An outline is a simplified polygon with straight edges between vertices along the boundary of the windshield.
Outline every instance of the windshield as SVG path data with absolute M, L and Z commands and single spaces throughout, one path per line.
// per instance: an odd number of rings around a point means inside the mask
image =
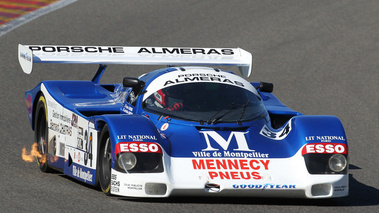
M 164 88 L 160 90 L 156 91 L 146 98 L 143 104 L 144 110 L 159 115 L 168 116 L 185 120 L 211 123 L 213 124 L 223 122 L 241 122 L 259 119 L 267 115 L 267 112 L 260 98 L 252 92 L 243 88 L 232 85 L 218 83 L 203 82 L 199 83 L 191 83 L 176 85 Z

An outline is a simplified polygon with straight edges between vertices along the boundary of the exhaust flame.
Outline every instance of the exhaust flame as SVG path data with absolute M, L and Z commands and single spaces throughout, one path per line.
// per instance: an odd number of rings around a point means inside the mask
M 38 150 L 38 145 L 39 144 L 35 143 L 31 146 L 31 150 L 32 151 L 28 152 L 25 147 L 22 150 L 22 159 L 27 162 L 33 162 L 35 158 L 38 158 L 40 163 L 45 163 L 47 159 L 46 160 L 46 156 L 41 154 Z

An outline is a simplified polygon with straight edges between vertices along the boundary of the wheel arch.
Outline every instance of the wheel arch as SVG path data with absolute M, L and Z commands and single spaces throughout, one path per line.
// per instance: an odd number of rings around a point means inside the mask
M 111 138 L 112 146 L 112 151 L 116 144 L 121 141 L 125 142 L 125 138 L 120 136 L 131 135 L 154 135 L 157 140 L 156 142 L 160 143 L 160 135 L 157 129 L 153 123 L 147 118 L 143 116 L 137 115 L 102 115 L 100 116 L 96 116 L 95 121 L 95 127 L 98 131 L 99 141 L 98 145 L 100 148 L 100 136 L 101 132 L 105 125 L 107 125 L 109 133 Z
M 102 180 L 100 176 L 102 172 L 100 168 L 101 166 L 101 156 L 104 149 L 105 144 L 104 135 L 104 129 L 106 126 L 109 135 L 105 136 L 110 138 L 111 160 L 111 168 L 116 169 L 117 165 L 117 157 L 115 152 L 119 143 L 131 142 L 135 141 L 142 142 L 152 142 L 160 144 L 164 149 L 168 147 L 167 143 L 164 143 L 161 137 L 159 132 L 151 120 L 141 115 L 102 115 L 98 116 L 95 116 L 94 119 L 95 128 L 98 132 L 97 154 L 98 156 L 97 160 L 96 175 L 96 183 L 97 187 L 101 189 L 104 193 L 108 195 L 112 194 L 106 186 L 100 184 Z M 139 138 L 138 136 L 149 136 L 144 139 Z M 135 140 L 136 137 L 139 140 Z

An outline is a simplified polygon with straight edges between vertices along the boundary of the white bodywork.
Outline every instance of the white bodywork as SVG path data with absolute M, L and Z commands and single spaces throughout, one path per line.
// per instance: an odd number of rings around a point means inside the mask
M 242 158 L 237 160 L 242 162 L 245 166 L 238 169 L 233 168 L 223 169 L 218 169 L 214 161 L 230 160 L 230 158 L 169 158 L 166 153 L 164 159 L 165 169 L 165 173 L 149 174 L 127 174 L 118 172 L 112 169 L 112 181 L 111 190 L 112 194 L 125 196 L 146 197 L 166 197 L 176 195 L 219 196 L 237 196 L 282 197 L 317 198 L 326 198 L 347 196 L 348 192 L 348 175 L 310 175 L 307 170 L 300 150 L 295 156 L 285 159 L 255 158 Z M 200 161 L 208 161 L 208 164 L 201 168 L 194 166 L 193 160 Z M 250 161 L 254 162 L 255 170 L 248 166 Z M 211 187 L 216 185 L 220 187 Z

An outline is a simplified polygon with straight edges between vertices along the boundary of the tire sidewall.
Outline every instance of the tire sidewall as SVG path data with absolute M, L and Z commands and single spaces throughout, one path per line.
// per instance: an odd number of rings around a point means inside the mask
M 34 140 L 37 144 L 38 149 L 39 147 L 39 136 L 40 128 L 40 121 L 42 117 L 41 113 L 43 113 L 45 118 L 45 128 L 44 132 L 45 136 L 45 151 L 44 155 L 46 159 L 46 163 L 41 163 L 40 159 L 37 156 L 36 159 L 37 163 L 41 171 L 46 172 L 50 171 L 49 170 L 48 163 L 48 117 L 46 101 L 45 97 L 42 94 L 39 98 L 35 112 L 36 112 L 34 124 L 35 129 L 34 133 Z
M 99 177 L 98 179 L 101 190 L 107 195 L 109 195 L 111 194 L 110 190 L 111 186 L 111 182 L 110 178 L 108 182 L 107 183 L 104 179 L 103 174 L 103 155 L 107 138 L 109 138 L 109 140 L 111 140 L 110 137 L 109 130 L 107 125 L 105 125 L 102 130 L 100 136 L 100 145 L 98 161 L 98 168 L 99 172 L 98 173 Z M 109 141 L 109 146 L 111 146 L 111 141 Z

